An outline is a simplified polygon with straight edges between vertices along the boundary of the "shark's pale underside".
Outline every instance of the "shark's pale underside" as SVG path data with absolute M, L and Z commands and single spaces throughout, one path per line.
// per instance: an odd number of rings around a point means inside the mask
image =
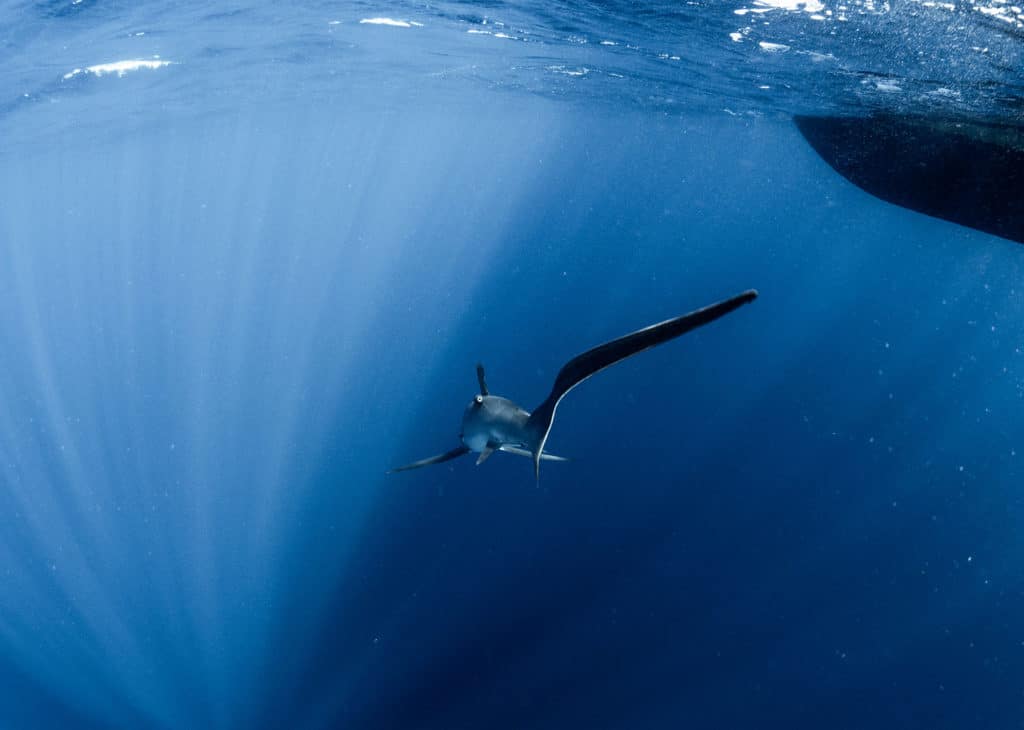
M 510 400 L 489 394 L 482 365 L 476 365 L 480 391 L 465 409 L 460 437 L 463 444 L 447 452 L 395 468 L 392 472 L 403 471 L 448 461 L 473 451 L 480 453 L 476 464 L 481 464 L 496 450 L 533 457 L 535 476 L 539 477 L 540 460 L 566 460 L 544 451 L 557 406 L 563 397 L 574 387 L 596 373 L 635 354 L 673 339 L 724 316 L 757 297 L 757 290 L 749 290 L 735 296 L 684 315 L 649 326 L 600 345 L 573 358 L 562 367 L 548 396 L 531 414 Z

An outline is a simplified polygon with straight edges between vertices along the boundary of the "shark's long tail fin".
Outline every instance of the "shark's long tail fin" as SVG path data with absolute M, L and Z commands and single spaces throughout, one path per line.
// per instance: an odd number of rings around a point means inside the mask
M 549 396 L 532 413 L 526 425 L 529 442 L 527 446 L 533 454 L 536 477 L 539 481 L 539 464 L 559 401 L 575 386 L 601 370 L 642 351 L 668 341 L 717 319 L 754 300 L 758 295 L 757 290 L 749 290 L 730 298 L 678 317 L 655 324 L 595 347 L 570 360 L 559 372 Z
M 557 407 L 558 400 L 549 398 L 536 409 L 532 413 L 527 423 L 526 429 L 530 440 L 528 446 L 533 459 L 535 471 L 535 478 L 539 483 L 539 467 L 545 444 L 552 425 L 555 411 Z

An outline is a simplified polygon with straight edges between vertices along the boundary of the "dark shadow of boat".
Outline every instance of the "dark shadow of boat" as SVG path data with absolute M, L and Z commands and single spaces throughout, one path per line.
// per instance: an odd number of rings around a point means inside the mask
M 1024 244 L 1024 130 L 1015 127 L 907 116 L 878 114 L 864 117 L 829 117 L 797 116 L 794 121 L 805 139 L 832 168 L 861 189 L 890 203 Z

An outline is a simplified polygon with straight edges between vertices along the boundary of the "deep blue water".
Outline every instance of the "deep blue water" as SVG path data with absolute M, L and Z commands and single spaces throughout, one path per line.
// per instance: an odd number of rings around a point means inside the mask
M 0 404 L 0 728 L 1024 728 L 1024 290 L 1021 246 L 882 203 L 841 180 L 799 137 L 790 114 L 891 108 L 1012 122 L 1020 110 L 1021 13 L 1003 4 L 848 3 L 585 4 L 219 4 L 151 5 L 62 1 L 9 5 L 0 32 Z M 386 476 L 385 469 L 456 446 L 462 409 L 477 390 L 473 365 L 484 362 L 491 390 L 534 407 L 566 359 L 596 343 L 750 288 L 761 298 L 719 322 L 600 373 L 562 401 L 548 447 L 572 462 L 543 465 L 538 485 L 528 460 L 505 454 Z

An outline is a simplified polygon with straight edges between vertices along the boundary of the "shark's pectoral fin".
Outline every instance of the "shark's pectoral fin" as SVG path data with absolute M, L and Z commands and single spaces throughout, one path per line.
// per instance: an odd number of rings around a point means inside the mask
M 498 448 L 499 448 L 497 444 L 491 443 L 489 442 L 481 453 L 476 462 L 478 466 L 487 460 L 494 452 Z
M 498 448 L 503 451 L 513 454 L 533 458 L 533 453 L 525 449 L 512 446 L 506 444 Z M 569 458 L 557 456 L 548 452 L 543 452 L 540 457 L 541 460 L 550 461 L 557 461 L 562 462 L 569 461 Z
M 462 456 L 471 450 L 467 447 L 463 445 L 450 451 L 395 468 L 388 470 L 387 473 L 391 473 L 409 470 L 444 462 Z

